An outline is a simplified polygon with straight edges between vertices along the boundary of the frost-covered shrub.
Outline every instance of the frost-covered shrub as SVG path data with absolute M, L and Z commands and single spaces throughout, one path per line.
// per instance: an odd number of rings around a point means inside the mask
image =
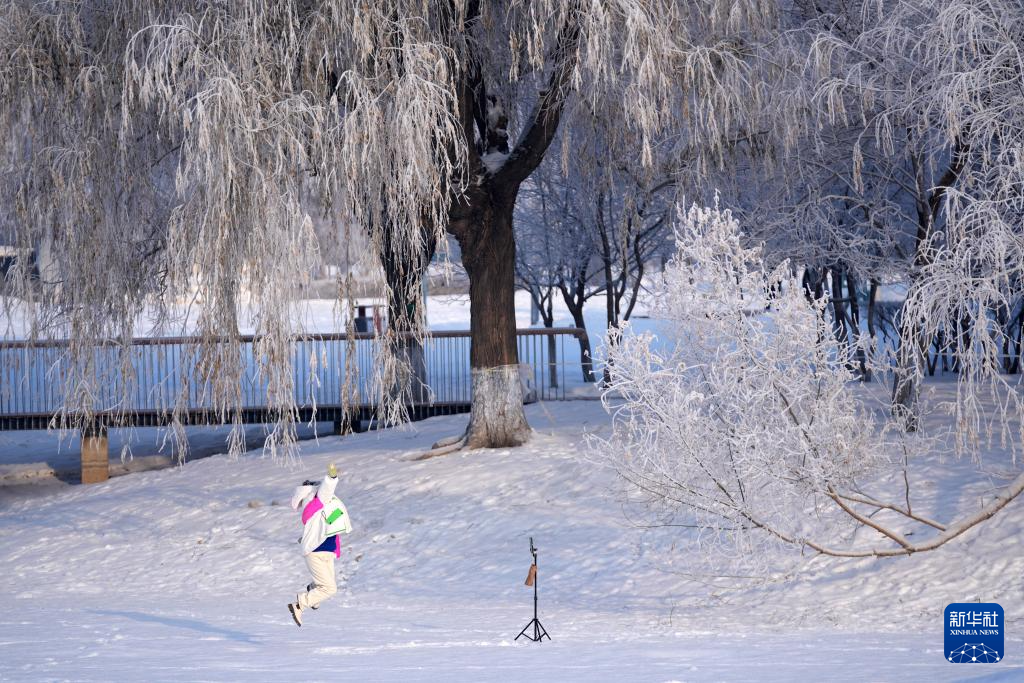
M 743 246 L 737 221 L 725 210 L 694 207 L 679 216 L 676 231 L 677 254 L 667 268 L 656 295 L 655 316 L 665 322 L 659 335 L 625 333 L 610 350 L 611 380 L 604 398 L 613 415 L 613 435 L 597 449 L 622 475 L 633 492 L 658 509 L 660 523 L 689 527 L 706 557 L 733 557 L 766 569 L 779 545 L 829 554 L 857 556 L 907 554 L 936 547 L 983 519 L 977 515 L 946 527 L 911 510 L 909 490 L 895 504 L 865 493 L 863 482 L 877 482 L 903 465 L 912 437 L 891 428 L 886 411 L 872 411 L 854 373 L 850 347 L 836 342 L 823 300 L 812 301 L 786 262 L 767 270 L 759 249 Z M 903 527 L 925 525 L 940 532 L 923 541 L 908 542 Z M 997 499 L 985 507 L 1005 505 Z
M 623 475 L 638 488 L 685 509 L 694 524 L 716 539 L 747 545 L 803 536 L 808 502 L 817 516 L 833 505 L 823 494 L 831 488 L 850 486 L 856 476 L 878 465 L 881 454 L 868 437 L 874 430 L 864 427 L 870 418 L 849 387 L 855 377 L 823 314 L 824 301 L 811 302 L 786 264 L 766 271 L 759 249 L 742 246 L 737 223 L 728 211 L 695 207 L 680 216 L 676 240 L 678 250 L 657 292 L 656 316 L 664 320 L 665 335 L 625 335 L 611 352 L 611 383 L 607 397 L 620 394 L 625 402 L 614 408 L 613 450 Z

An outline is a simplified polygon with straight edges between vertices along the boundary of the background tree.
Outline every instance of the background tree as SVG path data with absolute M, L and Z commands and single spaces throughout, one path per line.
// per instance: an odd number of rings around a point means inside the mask
M 559 157 L 549 157 L 525 183 L 516 206 L 516 226 L 517 250 L 516 271 L 517 283 L 529 292 L 546 326 L 553 326 L 553 302 L 557 294 L 566 307 L 576 327 L 586 329 L 584 307 L 587 301 L 603 292 L 604 283 L 595 253 L 593 228 L 583 216 L 579 202 L 584 201 L 582 183 L 571 177 L 563 176 Z M 595 382 L 592 347 L 589 336 L 579 339 L 582 375 L 585 382 Z
M 766 103 L 766 111 L 785 105 L 803 113 L 784 118 L 801 124 L 773 129 L 766 120 L 739 131 L 721 169 L 681 165 L 680 185 L 708 201 L 719 190 L 742 215 L 753 242 L 764 242 L 769 259 L 790 258 L 812 295 L 829 294 L 835 337 L 870 352 L 893 353 L 893 409 L 915 430 L 920 379 L 939 359 L 963 377 L 983 346 L 1005 350 L 995 365 L 1012 369 L 1020 326 L 1020 276 L 1009 254 L 996 264 L 992 244 L 1019 250 L 1019 220 L 1006 184 L 1016 171 L 1011 156 L 1020 131 L 1012 115 L 1020 95 L 1005 86 L 1019 71 L 1020 30 L 1011 2 L 966 1 L 943 7 L 895 0 L 887 3 L 795 3 L 783 16 L 776 62 L 785 73 L 775 101 Z M 898 340 L 890 344 L 876 297 L 881 285 L 909 282 L 907 303 L 895 320 Z M 954 280 L 961 283 L 959 302 L 939 303 L 932 298 Z M 1001 213 L 999 220 L 978 220 L 978 211 Z M 940 278 L 934 263 L 939 258 L 948 258 Z M 866 319 L 867 344 L 857 344 Z M 983 256 L 962 252 L 959 248 L 980 249 Z M 863 378 L 869 364 L 857 357 Z
M 556 296 L 560 290 L 577 328 L 586 329 L 583 313 L 583 303 L 598 291 L 587 287 L 592 278 L 591 253 L 581 235 L 573 230 L 573 224 L 565 220 L 564 206 L 551 199 L 543 188 L 550 188 L 552 179 L 547 177 L 550 163 L 543 163 L 524 184 L 517 201 L 515 230 L 517 246 L 515 272 L 517 286 L 529 292 L 532 304 L 546 328 L 554 327 L 554 305 Z M 594 382 L 591 342 L 588 336 L 579 338 L 583 382 Z M 549 372 L 552 385 L 557 386 L 558 381 L 555 338 L 550 337 L 548 341 Z
M 559 292 L 577 327 L 586 327 L 583 312 L 586 301 L 600 294 L 605 294 L 606 330 L 613 331 L 630 318 L 641 295 L 650 267 L 663 264 L 670 246 L 671 223 L 667 218 L 675 188 L 672 147 L 664 142 L 652 144 L 652 163 L 645 167 L 635 155 L 640 141 L 623 133 L 613 134 L 606 128 L 621 118 L 620 105 L 610 104 L 600 112 L 577 117 L 572 128 L 562 129 L 563 144 L 575 150 L 571 158 L 548 157 L 525 184 L 517 208 L 517 235 L 521 253 L 517 258 L 517 276 L 526 288 L 537 292 L 534 304 L 550 306 L 553 293 Z M 593 381 L 590 342 L 580 341 L 585 381 Z

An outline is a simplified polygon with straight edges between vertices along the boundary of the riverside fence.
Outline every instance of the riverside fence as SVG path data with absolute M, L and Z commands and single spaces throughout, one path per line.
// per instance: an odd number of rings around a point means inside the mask
M 210 400 L 209 387 L 195 380 L 194 355 L 199 339 L 193 337 L 134 339 L 129 351 L 129 370 L 122 369 L 121 349 L 113 344 L 94 349 L 91 371 L 103 378 L 97 395 L 91 397 L 95 418 L 83 438 L 83 464 L 89 439 L 101 437 L 105 471 L 105 429 L 111 426 L 158 426 L 170 423 L 178 397 L 187 389 L 187 398 L 179 413 L 188 424 L 219 424 L 224 422 Z M 294 399 L 301 419 L 333 422 L 337 431 L 371 426 L 377 415 L 374 363 L 380 339 L 369 333 L 306 335 L 291 340 Z M 70 363 L 68 341 L 0 341 L 0 430 L 47 429 L 63 410 L 68 380 L 75 368 Z M 581 383 L 580 342 L 586 340 L 586 331 L 578 328 L 533 328 L 517 330 L 517 343 L 526 400 L 564 400 L 568 386 Z M 434 331 L 424 342 L 421 374 L 427 389 L 422 400 L 406 406 L 411 420 L 469 411 L 471 400 L 470 331 Z M 267 381 L 259 372 L 257 339 L 245 335 L 238 340 L 238 352 L 243 371 L 240 386 L 242 422 L 259 423 L 271 420 L 271 409 L 266 405 Z M 342 395 L 346 390 L 356 399 L 343 403 Z M 346 387 L 346 366 L 354 370 Z M 128 405 L 122 401 L 127 386 Z

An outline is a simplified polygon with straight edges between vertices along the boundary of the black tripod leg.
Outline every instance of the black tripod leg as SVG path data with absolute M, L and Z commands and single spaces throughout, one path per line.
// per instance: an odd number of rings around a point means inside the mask
M 518 640 L 518 638 L 524 636 L 528 639 L 534 642 L 539 642 L 545 635 L 550 641 L 551 639 L 544 628 L 537 619 L 534 619 L 529 622 L 514 640 Z M 533 634 L 532 636 L 526 632 L 532 627 L 533 629 Z

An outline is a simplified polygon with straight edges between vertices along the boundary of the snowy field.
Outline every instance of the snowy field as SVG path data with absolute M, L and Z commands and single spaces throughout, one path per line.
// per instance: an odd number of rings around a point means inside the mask
M 177 468 L 136 473 L 90 487 L 66 487 L 42 498 L 11 500 L 0 509 L 0 608 L 0 680 L 495 681 L 879 681 L 1024 680 L 1024 600 L 1022 596 L 1024 511 L 1017 502 L 997 518 L 936 552 L 896 560 L 811 562 L 797 580 L 760 589 L 714 590 L 665 570 L 669 539 L 643 533 L 625 521 L 613 476 L 580 459 L 584 434 L 606 431 L 609 419 L 595 400 L 535 404 L 526 410 L 536 433 L 526 448 L 468 452 L 422 461 L 409 460 L 435 440 L 463 429 L 467 416 L 436 418 L 405 429 L 305 441 L 298 464 L 281 465 L 253 450 L 236 463 L 219 454 Z M 339 594 L 295 627 L 285 606 L 307 579 L 298 547 L 299 519 L 286 505 L 292 487 L 305 477 L 318 477 L 332 460 L 342 470 L 340 490 L 356 523 L 338 564 Z M 1007 653 L 1003 663 L 979 667 L 948 664 L 943 660 L 941 618 L 946 603 L 974 599 L 1001 602 L 1007 614 Z M 530 535 L 539 547 L 541 619 L 554 640 L 539 644 L 512 641 L 531 616 L 531 591 L 524 586 Z M 981 480 L 949 505 L 958 506 L 986 485 Z
M 693 562 L 673 549 L 674 530 L 644 531 L 628 522 L 614 476 L 583 459 L 585 433 L 605 433 L 609 418 L 596 400 L 533 404 L 526 410 L 536 433 L 525 448 L 461 453 L 419 462 L 410 460 L 439 438 L 462 431 L 467 416 L 436 418 L 401 430 L 314 439 L 313 426 L 304 428 L 298 463 L 277 464 L 260 453 L 262 426 L 247 426 L 248 453 L 236 463 L 225 456 L 227 428 L 190 428 L 191 462 L 168 470 L 172 454 L 159 429 L 111 432 L 111 456 L 117 478 L 89 488 L 72 485 L 79 445 L 45 432 L 0 432 L 0 608 L 0 681 L 216 680 L 487 681 L 1024 681 L 1024 549 L 1024 511 L 1018 501 L 989 523 L 933 553 L 885 561 L 809 561 L 796 578 L 759 588 L 715 585 L 692 575 Z M 293 486 L 305 477 L 318 477 L 331 460 L 343 471 L 340 490 L 357 524 L 338 563 L 339 594 L 296 629 L 284 606 L 308 580 L 298 548 L 299 521 L 286 504 Z M 966 668 L 943 660 L 941 611 L 948 602 L 999 601 L 1007 614 L 1007 657 L 999 664 Z M 1008 466 L 997 452 L 985 460 L 990 474 L 979 476 L 968 463 L 927 467 L 918 473 L 922 503 L 944 518 L 974 504 Z M 524 586 L 530 535 L 540 547 L 541 619 L 554 640 L 538 645 L 513 639 L 532 615 L 532 591 Z M 467 297 L 431 297 L 427 311 L 432 329 L 466 329 Z M 333 301 L 312 301 L 305 304 L 306 328 L 331 332 L 342 327 Z M 594 299 L 586 308 L 587 329 L 597 350 L 604 331 L 603 299 Z M 529 298 L 517 292 L 518 326 L 529 327 Z M 556 326 L 572 325 L 567 310 L 556 308 Z M 122 464 L 119 451 L 128 443 L 134 458 Z M 649 330 L 656 322 L 637 317 L 635 327 Z M 562 361 L 579 363 L 574 343 Z

